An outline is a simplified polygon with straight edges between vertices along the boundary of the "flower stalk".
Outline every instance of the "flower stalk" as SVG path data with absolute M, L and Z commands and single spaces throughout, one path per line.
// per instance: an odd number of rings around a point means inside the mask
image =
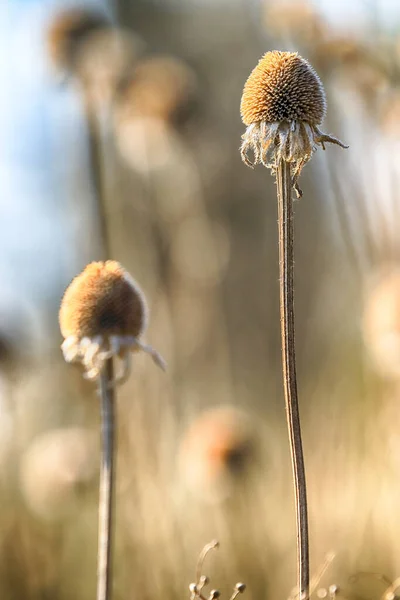
M 114 458 L 116 430 L 116 385 L 125 381 L 129 375 L 132 358 L 132 354 L 141 351 L 149 354 L 157 365 L 164 369 L 165 364 L 161 356 L 150 346 L 142 342 L 141 338 L 147 326 L 147 304 L 144 296 L 136 282 L 118 262 L 109 260 L 105 262 L 95 262 L 87 265 L 83 272 L 76 276 L 66 290 L 60 307 L 59 318 L 61 332 L 64 338 L 62 349 L 66 362 L 82 364 L 85 378 L 97 382 L 101 403 L 101 429 L 102 443 L 100 473 L 99 504 L 97 600 L 110 600 L 112 593 L 112 563 L 113 497 L 115 462 Z M 114 360 L 119 372 L 114 374 Z
M 324 150 L 327 143 L 347 148 L 340 140 L 323 132 L 320 127 L 326 113 L 326 97 L 322 83 L 312 66 L 296 53 L 272 51 L 262 57 L 246 81 L 241 100 L 241 116 L 246 128 L 240 150 L 245 165 L 252 167 L 260 163 L 270 169 L 277 182 L 280 280 L 280 311 L 284 392 L 293 475 L 296 516 L 298 583 L 299 600 L 307 600 L 309 596 L 309 548 L 306 481 L 296 380 L 294 308 L 294 261 L 293 190 L 299 198 L 303 195 L 298 185 L 298 177 L 319 146 Z M 249 153 L 253 153 L 253 162 L 249 157 Z
M 109 358 L 100 375 L 98 387 L 101 403 L 101 422 L 102 450 L 100 474 L 99 501 L 98 544 L 97 583 L 97 600 L 108 600 L 111 596 L 112 572 L 112 547 L 113 511 L 114 469 L 115 465 L 114 452 L 114 436 L 116 427 L 115 412 L 115 392 L 112 384 L 113 378 L 113 361 Z
M 307 599 L 309 595 L 309 543 L 306 481 L 301 432 L 297 387 L 295 347 L 294 294 L 294 223 L 293 212 L 292 183 L 290 163 L 281 158 L 277 161 L 276 168 L 278 210 L 279 255 L 280 285 L 280 314 L 283 376 L 285 403 L 294 485 L 297 535 L 298 585 L 301 600 Z

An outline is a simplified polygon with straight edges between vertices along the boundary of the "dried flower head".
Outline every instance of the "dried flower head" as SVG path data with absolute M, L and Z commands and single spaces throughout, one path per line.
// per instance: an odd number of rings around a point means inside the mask
M 28 506 L 36 515 L 48 520 L 64 516 L 72 509 L 79 506 L 81 500 L 97 481 L 98 471 L 98 438 L 92 431 L 79 427 L 71 427 L 51 430 L 40 435 L 33 440 L 21 458 L 20 475 L 20 483 L 23 496 Z
M 228 406 L 221 406 L 206 411 L 197 418 L 189 428 L 182 441 L 179 454 L 180 470 L 186 486 L 194 492 L 196 496 L 212 502 L 224 500 L 233 490 L 235 482 L 239 481 L 250 465 L 256 453 L 256 440 L 251 420 L 247 414 L 235 408 Z
M 65 292 L 60 308 L 59 317 L 61 333 L 65 339 L 62 346 L 66 362 L 81 362 L 86 370 L 85 376 L 89 379 L 97 379 L 107 359 L 115 356 L 124 359 L 124 369 L 116 381 L 125 380 L 130 368 L 131 351 L 142 350 L 149 353 L 160 367 L 165 368 L 163 360 L 156 351 L 139 340 L 147 325 L 147 305 L 143 294 L 137 284 L 118 262 L 109 260 L 105 262 L 94 262 L 88 265 L 81 274 L 74 279 Z
M 176 58 L 164 55 L 142 59 L 138 64 L 129 78 L 121 84 L 116 108 L 119 119 L 129 119 L 133 117 L 140 117 L 161 119 L 165 121 L 171 121 L 186 108 L 193 96 L 196 88 L 196 78 L 194 72 L 182 61 Z
M 241 154 L 243 161 L 249 166 L 253 166 L 247 155 L 250 149 L 254 154 L 254 164 L 261 163 L 275 171 L 276 163 L 280 158 L 291 164 L 294 187 L 302 168 L 310 159 L 317 145 L 325 149 L 324 143 L 329 142 L 345 147 L 339 140 L 321 132 L 319 127 L 326 113 L 326 99 L 324 89 L 317 74 L 308 62 L 296 53 L 273 51 L 265 54 L 251 73 L 245 84 L 241 102 L 241 117 L 247 129 L 242 137 Z
M 88 36 L 95 32 L 107 29 L 110 25 L 105 15 L 97 11 L 74 7 L 58 12 L 53 17 L 48 28 L 47 37 L 48 50 L 53 63 L 59 68 L 70 73 L 76 70 L 81 48 Z
M 327 35 L 327 28 L 319 12 L 314 5 L 308 0 L 288 0 L 283 2 L 275 1 L 264 2 L 264 22 L 267 29 L 273 35 L 281 38 L 294 40 L 298 43 L 305 44 L 312 47 Z
M 144 43 L 138 36 L 129 31 L 110 27 L 93 31 L 81 44 L 76 70 L 76 74 L 83 85 L 88 98 L 94 106 L 109 103 L 114 100 L 115 95 L 120 85 L 135 64 L 143 49 Z

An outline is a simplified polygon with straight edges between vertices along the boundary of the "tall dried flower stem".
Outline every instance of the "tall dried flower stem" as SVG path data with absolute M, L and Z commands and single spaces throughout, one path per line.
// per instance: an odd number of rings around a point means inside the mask
M 113 493 L 115 464 L 114 455 L 114 448 L 116 431 L 115 412 L 115 393 L 112 384 L 114 377 L 114 367 L 112 358 L 109 358 L 103 368 L 99 380 L 99 393 L 101 400 L 101 460 L 99 490 L 97 567 L 97 600 L 107 600 L 111 597 L 112 577 L 112 543 L 113 521 Z M 102 144 L 101 125 L 99 116 L 87 99 L 87 92 L 83 90 L 87 128 L 90 172 L 98 213 L 100 242 L 104 259 L 110 258 L 110 241 L 107 223 L 106 193 L 104 177 L 104 167 L 102 157 Z
M 290 169 L 290 163 L 281 158 L 277 160 L 276 166 L 278 209 L 279 252 L 280 284 L 280 308 L 282 357 L 285 403 L 293 474 L 296 511 L 298 588 L 301 600 L 307 599 L 309 595 L 309 545 L 306 482 L 298 402 L 295 351 L 294 292 L 294 245 L 293 204 L 292 193 L 293 185 Z
M 111 596 L 112 572 L 112 557 L 113 503 L 114 473 L 114 439 L 116 423 L 115 418 L 115 393 L 112 385 L 113 377 L 113 364 L 110 358 L 104 367 L 99 379 L 99 392 L 101 399 L 102 447 L 100 478 L 99 503 L 98 542 L 97 585 L 97 600 L 108 600 Z

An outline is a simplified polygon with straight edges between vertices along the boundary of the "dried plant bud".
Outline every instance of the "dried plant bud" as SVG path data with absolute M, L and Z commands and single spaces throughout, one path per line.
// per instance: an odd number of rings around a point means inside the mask
M 212 590 L 210 591 L 209 600 L 215 600 L 219 598 L 221 594 L 220 593 L 218 590 Z
M 209 584 L 209 579 L 206 575 L 202 575 L 199 580 L 198 587 L 201 591 L 201 589 Z
M 107 359 L 116 356 L 124 360 L 124 369 L 117 381 L 125 380 L 130 368 L 130 352 L 142 350 L 149 353 L 158 365 L 164 369 L 164 363 L 160 355 L 149 346 L 143 344 L 139 339 L 147 325 L 147 305 L 143 294 L 136 283 L 117 261 L 92 262 L 72 282 L 65 292 L 61 305 L 59 314 L 60 330 L 65 339 L 62 348 L 66 362 L 81 362 L 86 370 L 85 376 L 89 379 L 96 379 Z
M 245 589 L 246 589 L 246 585 L 243 583 L 239 582 L 235 585 L 235 589 L 240 593 L 244 593 Z
M 189 583 L 189 589 L 192 594 L 196 595 L 198 591 L 197 586 L 195 583 L 191 583 L 190 585 Z
M 332 596 L 336 595 L 339 591 L 339 587 L 335 584 L 333 584 L 329 586 L 329 594 Z
M 273 51 L 265 54 L 250 75 L 244 87 L 241 103 L 241 117 L 247 129 L 242 137 L 241 154 L 243 161 L 249 166 L 254 166 L 247 157 L 250 149 L 254 154 L 254 164 L 261 163 L 275 171 L 277 160 L 282 159 L 292 164 L 292 173 L 295 185 L 302 168 L 310 159 L 316 147 L 320 145 L 323 149 L 326 141 L 345 147 L 339 140 L 321 132 L 319 127 L 326 113 L 326 97 L 321 81 L 310 64 L 296 53 Z

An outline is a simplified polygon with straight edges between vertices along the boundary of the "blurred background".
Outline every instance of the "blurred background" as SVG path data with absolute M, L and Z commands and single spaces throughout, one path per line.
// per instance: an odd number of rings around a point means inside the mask
M 336 556 L 317 586 L 318 595 L 360 600 L 379 598 L 400 573 L 399 544 L 400 404 L 400 4 L 395 0 L 322 1 L 270 0 L 124 0 L 84 3 L 49 0 L 4 0 L 0 7 L 0 355 L 0 596 L 8 600 L 94 598 L 96 573 L 99 407 L 94 385 L 84 380 L 80 369 L 63 363 L 57 315 L 63 292 L 73 277 L 90 261 L 112 258 L 121 262 L 141 284 L 152 312 L 146 338 L 168 360 L 168 373 L 160 373 L 146 356 L 136 356 L 133 376 L 118 392 L 118 450 L 114 582 L 114 599 L 186 597 L 202 545 L 217 537 L 222 547 L 206 559 L 205 572 L 227 600 L 236 581 L 246 581 L 248 599 L 288 596 L 295 583 L 295 524 L 280 361 L 276 190 L 274 180 L 264 168 L 248 169 L 241 162 L 238 150 L 243 131 L 238 107 L 244 82 L 261 55 L 270 49 L 297 50 L 316 68 L 327 90 L 328 114 L 323 128 L 350 145 L 348 152 L 334 146 L 318 152 L 300 177 L 304 196 L 296 205 L 296 310 L 298 377 L 309 494 L 312 573 L 316 576 L 330 552 Z

